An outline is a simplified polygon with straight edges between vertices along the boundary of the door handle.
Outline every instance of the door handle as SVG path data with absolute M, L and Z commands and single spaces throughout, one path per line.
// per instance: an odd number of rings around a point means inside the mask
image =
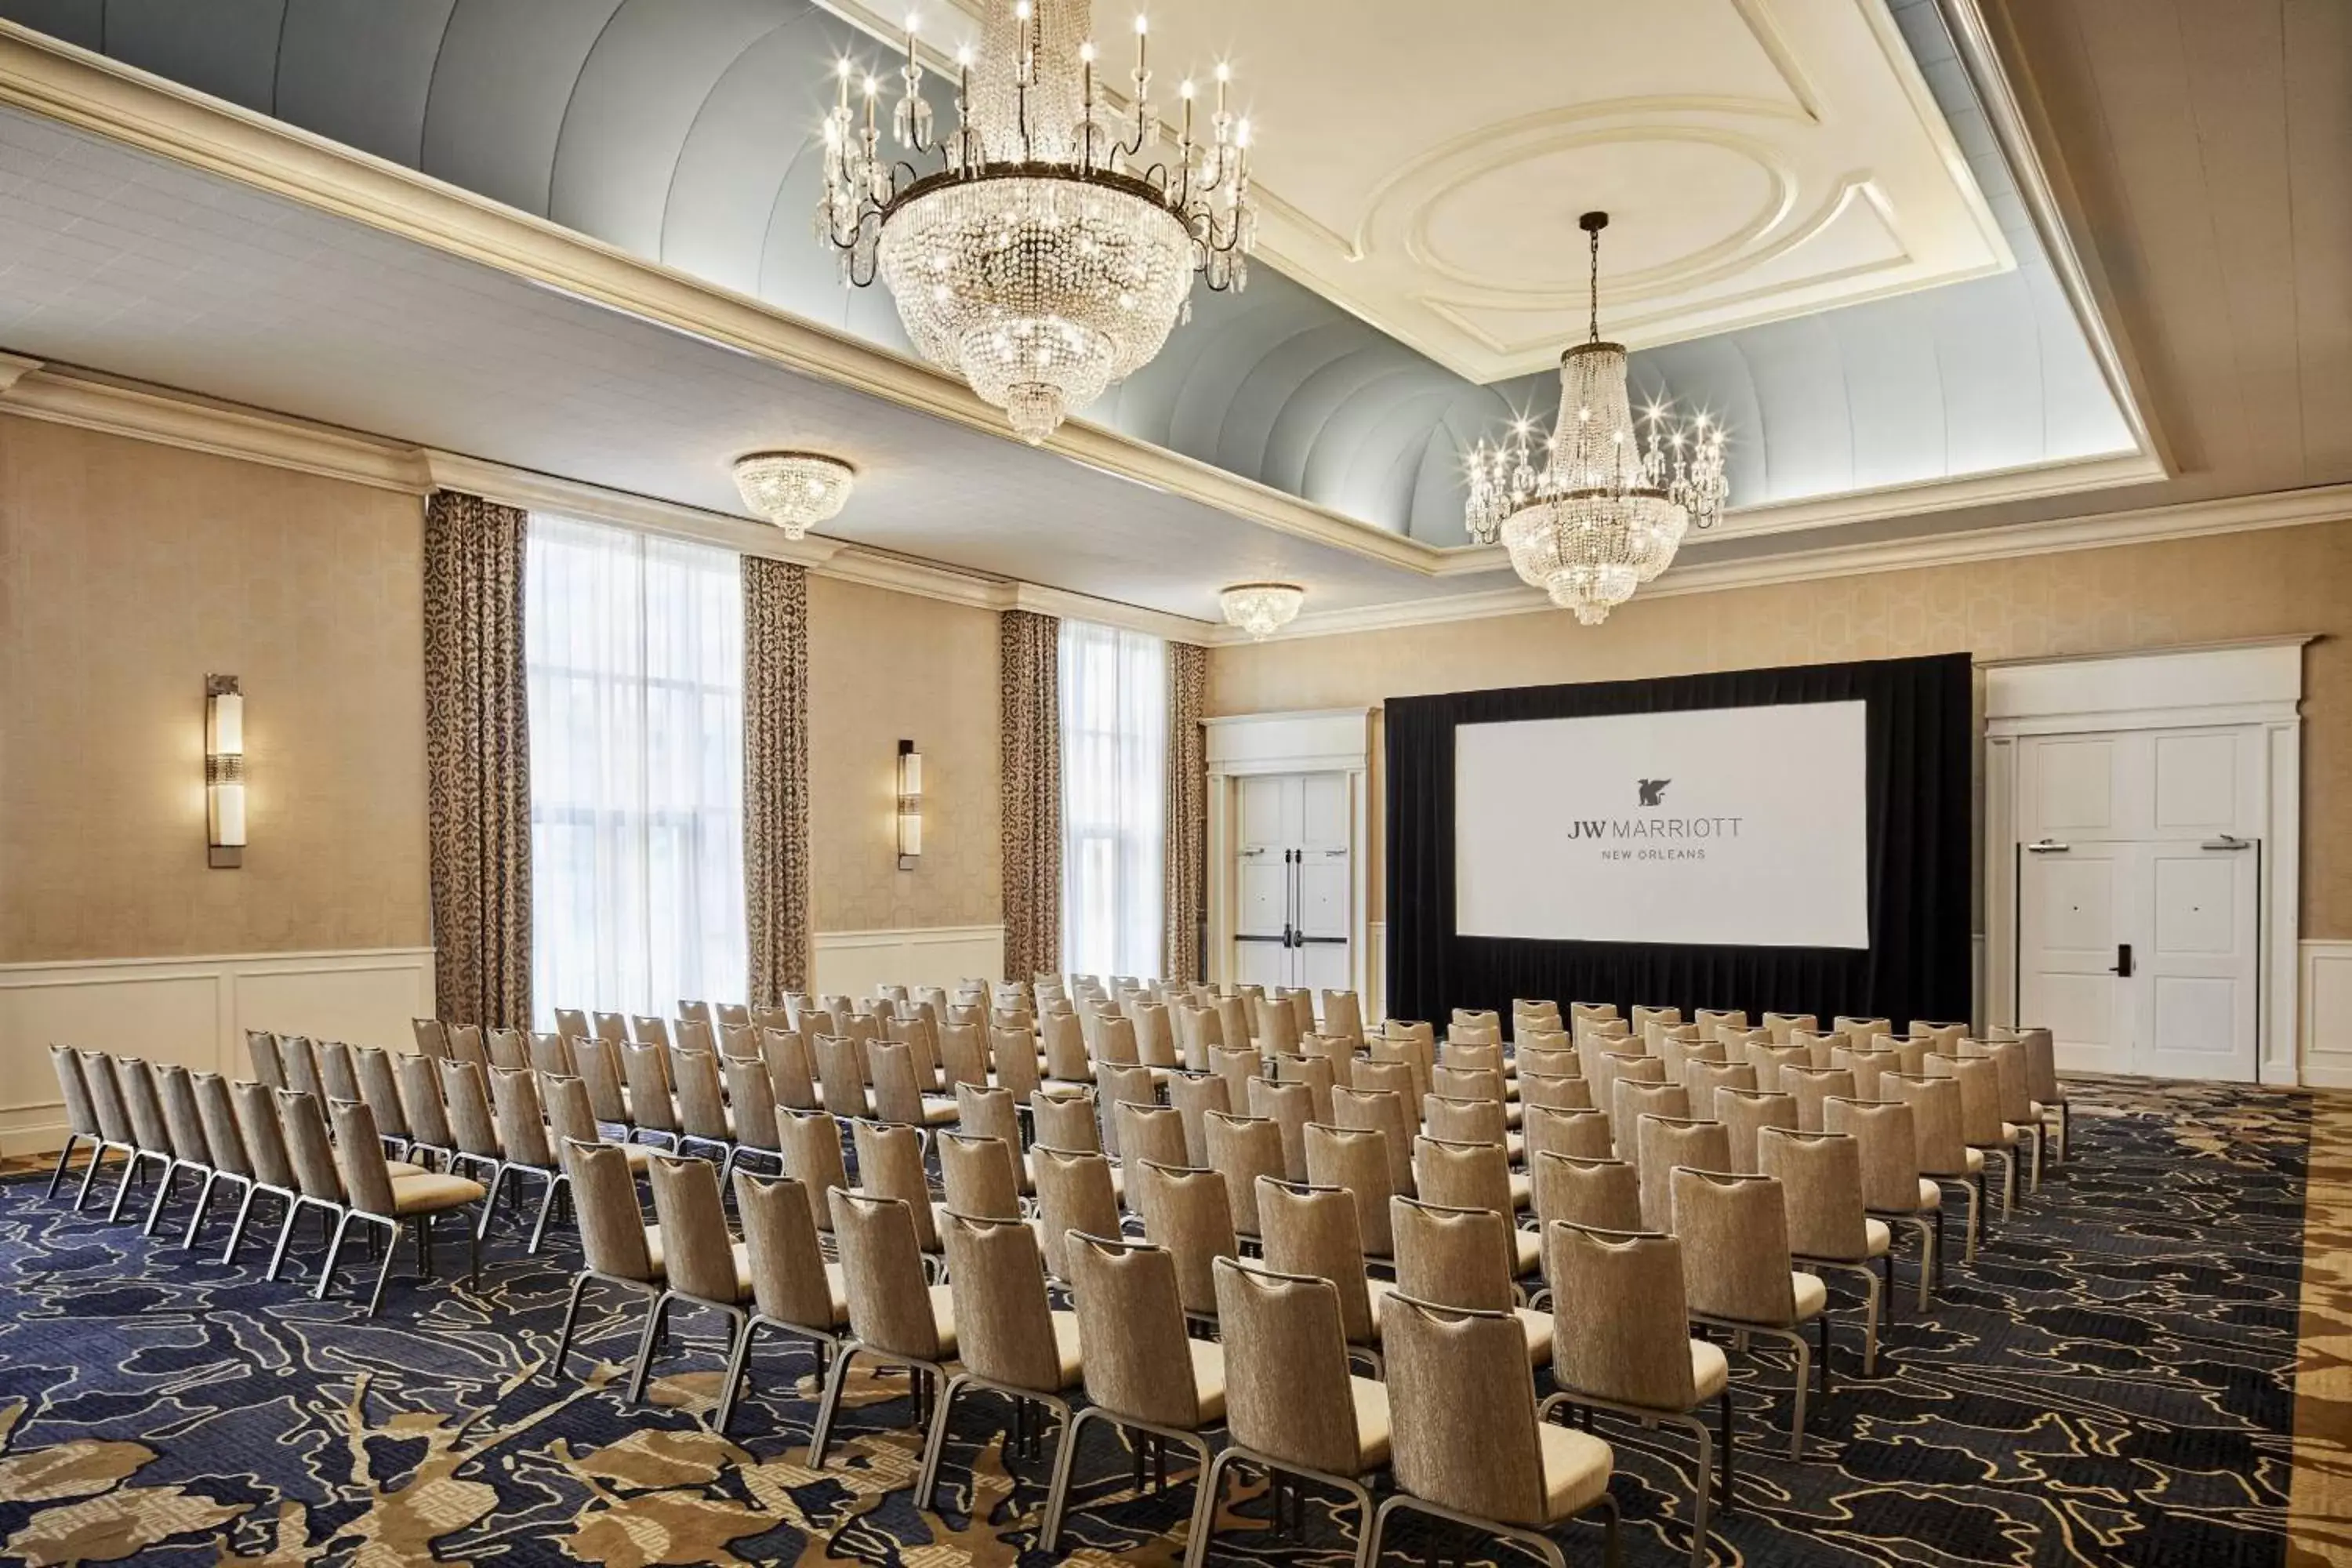
M 2069 844 L 2053 839 L 2045 838 L 2024 845 L 2023 848 L 2029 853 L 2041 854 L 2060 853 L 2066 852 L 2070 847 Z
M 2117 963 L 2110 971 L 2118 976 L 2128 978 L 2133 974 L 2133 954 L 2130 943 L 2120 943 L 2117 948 Z
M 2247 849 L 2254 847 L 2254 841 L 2222 833 L 2214 838 L 2201 842 L 2200 847 L 2207 850 L 2231 851 Z

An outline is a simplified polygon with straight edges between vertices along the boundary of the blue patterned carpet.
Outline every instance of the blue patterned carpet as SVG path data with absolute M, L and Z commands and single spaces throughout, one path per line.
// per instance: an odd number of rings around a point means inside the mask
M 716 1326 L 684 1313 L 648 1408 L 624 1408 L 607 1366 L 578 1355 L 562 1384 L 544 1373 L 574 1256 L 522 1257 L 523 1222 L 501 1215 L 486 1255 L 483 1292 L 396 1281 L 373 1323 L 345 1297 L 315 1305 L 303 1289 L 156 1241 L 42 1199 L 40 1182 L 0 1186 L 0 1557 L 29 1563 L 614 1564 L 859 1562 L 929 1565 L 1047 1562 L 1030 1545 L 1052 1454 L 1008 1458 L 996 1401 L 961 1403 L 938 1516 L 910 1506 L 917 1447 L 902 1379 L 856 1379 L 833 1466 L 806 1469 L 810 1356 L 775 1348 L 729 1443 L 709 1435 L 702 1416 L 716 1389 Z M 1930 1322 L 1911 1321 L 1907 1287 L 1881 1379 L 1859 1382 L 1857 1341 L 1841 1333 L 1839 1392 L 1815 1413 L 1808 1460 L 1785 1458 L 1785 1366 L 1738 1357 L 1740 1505 L 1713 1536 L 1718 1563 L 2105 1563 L 2221 1568 L 2283 1562 L 2307 1128 L 2305 1102 L 2290 1095 L 2101 1082 L 2080 1087 L 2075 1156 L 1970 1269 L 1955 1265 Z M 1192 1488 L 1137 1494 L 1126 1448 L 1090 1431 L 1065 1561 L 1176 1563 Z M 1686 1562 L 1686 1465 L 1673 1444 L 1603 1425 L 1617 1449 L 1629 1565 Z M 1275 1533 L 1261 1484 L 1231 1488 L 1212 1561 L 1344 1562 L 1350 1525 L 1309 1497 L 1304 1530 Z M 635 1315 L 600 1309 L 592 1294 L 584 1343 L 616 1361 L 632 1351 Z M 1572 1561 L 1599 1562 L 1598 1527 L 1573 1526 L 1561 1536 Z

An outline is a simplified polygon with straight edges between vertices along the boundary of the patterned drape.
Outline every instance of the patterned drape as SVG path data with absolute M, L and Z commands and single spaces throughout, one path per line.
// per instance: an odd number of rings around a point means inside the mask
M 425 531 L 424 607 L 430 867 L 438 1016 L 448 1021 L 531 1027 L 530 806 L 527 683 L 523 617 L 528 520 L 522 510 L 443 489 L 427 503 Z
M 1060 623 L 1057 617 L 1015 610 L 1000 616 L 1001 835 L 1005 975 L 1022 980 L 1059 968 L 1062 825 L 1058 669 Z
M 1171 981 L 1189 981 L 1201 977 L 1200 934 L 1205 892 L 1205 704 L 1208 649 L 1196 644 L 1169 644 L 1169 736 L 1167 748 L 1166 835 L 1163 862 L 1166 892 L 1164 977 Z
M 809 944 L 808 706 L 807 582 L 803 565 L 746 555 L 741 562 L 744 601 L 743 773 L 744 868 L 751 1002 L 760 1006 L 780 1005 L 784 993 L 807 989 Z

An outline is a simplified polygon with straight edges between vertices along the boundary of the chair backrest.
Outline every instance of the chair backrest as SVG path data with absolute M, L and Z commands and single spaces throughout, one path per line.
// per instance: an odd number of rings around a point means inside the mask
M 936 1253 L 939 1248 L 925 1162 L 924 1141 L 919 1128 L 860 1118 L 851 1123 L 858 1181 L 854 1191 L 906 1202 L 919 1247 L 922 1251 Z
M 1859 1147 L 1854 1140 L 1843 1134 L 1769 1129 L 1759 1134 L 1759 1161 L 1763 1174 L 1781 1182 L 1791 1254 L 1811 1259 L 1864 1263 L 1869 1256 Z
M 1077 1014 L 1048 1013 L 1040 1019 L 1040 1032 L 1046 1078 L 1075 1082 L 1090 1081 L 1092 1073 L 1082 1025 Z
M 1019 1219 L 972 1216 L 952 1212 L 944 1219 L 942 1236 L 954 1308 L 958 1359 L 969 1372 L 995 1384 L 1054 1394 L 1064 1386 L 1061 1357 L 1050 1313 L 1045 1271 L 1034 1230 Z
M 505 1160 L 511 1164 L 541 1170 L 552 1170 L 556 1157 L 548 1142 L 546 1120 L 538 1090 L 536 1075 L 529 1070 L 492 1068 L 498 1092 L 494 1098 L 496 1124 Z
M 1104 1140 L 1107 1152 L 1116 1155 L 1121 1152 L 1116 1109 L 1120 1103 L 1157 1104 L 1157 1084 L 1151 1069 L 1136 1064 L 1098 1061 L 1096 1065 L 1096 1092 L 1098 1105 L 1104 1109 Z
M 387 1219 L 396 1218 L 396 1204 L 378 1129 L 366 1105 L 360 1101 L 337 1100 L 331 1105 L 335 1142 L 333 1157 L 351 1207 L 358 1212 Z
M 1716 1091 L 1714 1110 L 1716 1119 L 1725 1123 L 1729 1140 L 1729 1154 L 1732 1171 L 1748 1173 L 1757 1173 L 1756 1138 L 1760 1129 L 1768 1127 L 1797 1128 L 1796 1102 L 1790 1095 L 1772 1092 L 1726 1089 Z
M 1224 1177 L 1234 1226 L 1238 1236 L 1255 1238 L 1262 1234 L 1262 1223 L 1256 1201 L 1256 1181 L 1260 1176 L 1284 1178 L 1287 1170 L 1280 1127 L 1268 1119 L 1212 1112 L 1204 1120 L 1210 1165 Z
M 173 1157 L 199 1165 L 210 1164 L 202 1117 L 187 1068 L 176 1064 L 159 1064 L 154 1069 L 156 1086 Z
M 360 1097 L 368 1106 L 381 1132 L 389 1137 L 406 1141 L 414 1136 L 401 1100 L 397 1074 L 391 1053 L 381 1047 L 360 1047 L 354 1051 Z
M 2017 1031 L 2017 1037 L 2024 1051 L 2028 1071 L 2028 1089 L 2032 1099 L 2045 1105 L 2054 1105 L 2064 1098 L 2055 1068 L 2053 1032 L 2046 1027 L 2029 1026 Z
M 880 1195 L 868 1190 L 835 1190 L 829 1194 L 833 1228 L 844 1279 L 852 1333 L 864 1344 L 881 1352 L 935 1362 L 942 1358 L 938 1322 L 923 1272 L 914 1207 L 903 1199 Z
M 1256 1042 L 1261 1051 L 1266 1054 L 1296 1054 L 1301 1030 L 1296 1009 L 1278 998 L 1265 1000 L 1254 1008 Z
M 1213 1073 L 1181 1071 L 1171 1074 L 1166 1084 L 1170 1108 L 1179 1116 L 1185 1135 L 1186 1164 L 1201 1168 L 1209 1164 L 1205 1118 L 1210 1112 L 1229 1113 L 1232 1108 L 1229 1080 Z
M 732 1177 L 756 1308 L 761 1315 L 779 1322 L 829 1331 L 835 1327 L 832 1297 L 807 1189 L 789 1177 L 766 1178 L 739 1168 Z
M 996 1084 L 1012 1091 L 1018 1102 L 1026 1103 L 1042 1085 L 1037 1058 L 1037 1035 L 1029 1028 L 992 1027 L 990 1034 L 992 1060 Z
M 1621 1076 L 1613 1082 L 1611 1107 L 1613 1134 L 1620 1157 L 1640 1162 L 1636 1124 L 1642 1117 L 1654 1115 L 1688 1120 L 1692 1113 L 1688 1092 L 1681 1084 L 1639 1081 Z
M 1048 1270 L 1057 1279 L 1068 1279 L 1069 1257 L 1065 1244 L 1069 1232 L 1114 1237 L 1119 1233 L 1119 1213 L 1108 1159 L 1098 1152 L 1059 1151 L 1040 1145 L 1031 1151 L 1030 1157 L 1043 1231 L 1042 1245 Z
M 121 1096 L 120 1080 L 111 1058 L 100 1051 L 79 1050 L 73 1053 L 101 1136 L 109 1142 L 131 1143 L 135 1135 Z
M 1091 1089 L 1041 1090 L 1031 1098 L 1034 1146 L 1068 1152 L 1102 1153 L 1101 1126 L 1097 1114 L 1095 1094 Z
M 1268 1267 L 1282 1272 L 1328 1279 L 1336 1287 L 1344 1334 L 1350 1344 L 1370 1345 L 1378 1342 L 1366 1274 L 1366 1258 L 1355 1201 L 1346 1190 L 1261 1178 L 1256 1183 L 1256 1202 L 1262 1227 L 1263 1255 Z
M 805 1037 L 797 1031 L 770 1027 L 759 1030 L 760 1055 L 767 1071 L 773 1103 L 802 1110 L 818 1109 L 814 1070 Z
M 502 1156 L 481 1070 L 471 1061 L 452 1058 L 438 1064 L 442 1095 L 457 1150 L 495 1161 Z
M 568 1147 L 572 1141 L 593 1143 L 603 1141 L 583 1081 L 577 1076 L 541 1075 L 536 1087 L 538 1097 L 544 1105 L 552 1151 L 558 1160 L 567 1161 L 563 1172 L 569 1175 Z
M 1487 1208 L 1507 1216 L 1515 1211 L 1510 1187 L 1508 1157 L 1504 1145 L 1447 1142 L 1424 1136 L 1416 1140 L 1414 1153 L 1417 1193 L 1422 1200 L 1446 1207 Z
M 399 1093 L 411 1139 L 434 1148 L 449 1149 L 456 1145 L 438 1075 L 446 1059 L 404 1053 L 397 1063 Z
M 1881 1089 L 1913 1111 L 1916 1161 L 1922 1175 L 1957 1178 L 1967 1173 L 1968 1163 L 1960 1084 L 1948 1077 L 1888 1073 L 1882 1075 Z
M 1504 1065 L 1503 1049 L 1498 1042 L 1470 1042 L 1451 1037 L 1438 1050 L 1438 1065 L 1443 1068 L 1468 1071 L 1493 1071 L 1499 1074 Z
M 669 1086 L 667 1044 L 637 1043 L 619 1045 L 628 1092 L 632 1118 L 638 1128 L 673 1133 L 678 1130 L 678 1121 Z
M 1237 1114 L 1247 1113 L 1250 1083 L 1264 1077 L 1264 1060 L 1252 1045 L 1213 1044 L 1208 1049 L 1210 1069 L 1227 1082 L 1229 1101 Z
M 276 1036 L 266 1030 L 247 1029 L 245 1034 L 254 1079 L 273 1088 L 286 1087 L 283 1065 L 277 1047 Z M 415 1020 L 415 1025 L 420 1031 L 429 1024 L 437 1033 L 438 1024 L 431 1020 Z
M 554 1010 L 557 1033 L 565 1039 L 572 1040 L 588 1037 L 591 1033 L 585 1010 L 560 1007 Z
M 1363 1252 L 1371 1258 L 1392 1258 L 1394 1247 L 1390 1227 L 1390 1200 L 1395 1191 L 1388 1133 L 1378 1130 L 1351 1129 L 1313 1122 L 1305 1130 L 1307 1183 L 1316 1187 L 1338 1187 L 1349 1193 L 1358 1207 L 1360 1235 Z
M 1125 1242 L 1103 1234 L 1078 1233 L 1066 1238 L 1067 1274 L 1078 1318 L 1088 1401 L 1113 1415 L 1178 1429 L 1197 1429 L 1202 1422 L 1172 1257 L 1162 1247 Z
M 723 1058 L 727 1099 L 733 1116 L 732 1139 L 740 1147 L 773 1152 L 780 1152 L 781 1135 L 777 1117 L 777 1100 L 766 1065 L 758 1056 L 743 1057 L 730 1055 Z
M 1851 1073 L 1853 1088 L 1850 1098 L 1868 1101 L 1882 1100 L 1882 1079 L 1885 1072 L 1902 1070 L 1899 1055 L 1893 1050 L 1859 1048 L 1840 1045 L 1830 1051 L 1830 1068 Z
M 316 1049 L 320 1082 L 330 1100 L 356 1100 L 360 1098 L 359 1082 L 351 1047 L 342 1041 L 323 1041 L 317 1044 Z
M 1785 1327 L 1795 1322 L 1794 1290 L 1783 1190 L 1780 1182 L 1759 1174 L 1726 1174 L 1680 1168 L 1674 1173 L 1674 1207 L 1683 1249 L 1685 1289 L 1691 1312 L 1701 1316 Z
M 1399 1490 L 1456 1512 L 1510 1524 L 1541 1527 L 1547 1521 L 1544 1468 L 1537 1426 L 1532 1373 L 1521 1327 L 1509 1313 L 1469 1313 L 1422 1302 L 1401 1293 L 1391 1297 L 1384 1320 L 1383 1352 L 1391 1424 L 1391 1469 Z
M 647 1165 L 656 1217 L 662 1238 L 667 1282 L 671 1289 L 698 1299 L 734 1304 L 740 1299 L 740 1283 L 715 1165 L 705 1160 L 654 1153 Z
M 718 1030 L 722 1065 L 726 1059 L 756 1058 L 761 1055 L 760 1028 L 747 1021 L 740 1024 L 726 1024 L 719 1026 Z
M 639 1044 L 657 1046 L 667 1048 L 672 1042 L 667 1020 L 657 1016 L 632 1015 L 631 1019 L 631 1032 L 633 1039 Z
M 1838 1016 L 1833 1021 L 1833 1030 L 1845 1034 L 1857 1044 L 1866 1044 L 1874 1036 L 1893 1034 L 1891 1020 L 1885 1017 L 1866 1017 Z
M 1697 1399 L 1687 1321 L 1682 1246 L 1675 1236 L 1618 1233 L 1556 1222 L 1544 1227 L 1546 1274 L 1560 1301 L 1574 1303 L 1574 1310 L 1555 1312 L 1552 1374 L 1559 1390 L 1620 1405 L 1675 1412 L 1690 1411 Z
M 1191 1164 L 1189 1142 L 1183 1116 L 1173 1108 L 1121 1100 L 1111 1108 L 1122 1163 L 1130 1164 L 1145 1161 L 1181 1168 Z
M 1008 1163 L 1021 1190 L 1026 1192 L 1027 1183 L 1022 1168 L 1022 1145 L 1017 1102 L 1011 1091 L 1003 1088 L 961 1083 L 954 1089 L 958 1109 L 958 1128 L 962 1136 L 994 1138 L 1005 1147 Z M 982 1218 L 986 1215 L 966 1209 L 961 1211 Z
M 1816 1131 L 1822 1130 L 1822 1105 L 1831 1097 L 1853 1098 L 1857 1088 L 1853 1073 L 1849 1068 L 1801 1067 L 1792 1064 L 1781 1068 L 1780 1074 L 1780 1089 L 1795 1101 L 1799 1131 Z
M 715 1050 L 680 1047 L 669 1051 L 669 1063 L 679 1131 L 689 1137 L 718 1142 L 732 1142 L 719 1061 Z
M 1245 999 L 1236 995 L 1214 997 L 1212 1005 L 1217 1018 L 1219 1042 L 1229 1047 L 1255 1047 L 1255 1032 L 1252 1026 L 1249 1008 Z
M 1218 1017 L 1213 1008 L 1185 1002 L 1170 1007 L 1170 1019 L 1178 1054 L 1183 1066 L 1192 1072 L 1209 1071 L 1209 1047 L 1223 1042 Z
M 1013 1152 L 1004 1141 L 995 1136 L 945 1132 L 935 1141 L 945 1205 L 949 1210 L 975 1219 L 1019 1219 L 1023 1217 Z
M 1717 1089 L 1729 1089 L 1751 1092 L 1759 1089 L 1758 1070 L 1752 1064 L 1743 1060 L 1737 1062 L 1714 1062 L 1694 1061 L 1685 1064 L 1683 1078 L 1694 1114 L 1714 1115 L 1715 1098 Z
M 1334 1089 L 1332 1122 L 1337 1128 L 1381 1133 L 1390 1167 L 1389 1186 L 1391 1192 L 1411 1194 L 1414 1190 L 1412 1163 L 1412 1142 L 1420 1127 L 1410 1118 L 1402 1094 L 1394 1089 Z M 1312 1152 L 1310 1148 L 1310 1180 L 1316 1180 L 1312 1173 Z
M 810 1203 L 812 1221 L 819 1230 L 831 1230 L 830 1192 L 848 1186 L 839 1121 L 827 1111 L 803 1111 L 778 1108 L 782 1161 L 785 1173 L 804 1188 Z
M 163 1116 L 160 1099 L 155 1090 L 152 1070 L 143 1059 L 131 1057 L 112 1058 L 112 1076 L 130 1125 L 131 1140 L 141 1149 L 167 1155 L 172 1152 L 170 1135 Z
M 1264 1079 L 1252 1079 L 1248 1089 L 1248 1107 L 1251 1116 L 1274 1121 L 1279 1130 L 1284 1153 L 1284 1168 L 1287 1180 L 1305 1181 L 1305 1127 L 1315 1119 L 1312 1092 L 1303 1082 L 1278 1083 Z
M 1441 1063 L 1431 1069 L 1429 1092 L 1450 1098 L 1488 1100 L 1499 1105 L 1505 1102 L 1505 1078 L 1499 1068 L 1469 1068 L 1447 1066 Z
M 1854 1099 L 1831 1099 L 1824 1107 L 1825 1131 L 1851 1137 L 1856 1148 L 1865 1211 L 1903 1215 L 1921 1212 L 1920 1172 L 1912 1107 L 1899 1102 Z
M 629 1123 L 630 1117 L 623 1089 L 623 1072 L 617 1054 L 624 1047 L 597 1036 L 574 1038 L 572 1043 L 573 1060 L 599 1121 L 618 1125 Z
M 275 1098 L 281 1091 L 248 1079 L 230 1085 L 239 1132 L 257 1182 L 283 1192 L 297 1190 L 297 1179 L 286 1144 Z
M 469 1062 L 485 1072 L 489 1065 L 481 1025 L 462 1024 L 446 1024 L 444 1030 L 448 1045 L 448 1054 L 451 1058 Z M 289 1077 L 299 1076 L 293 1062 L 289 1058 Z M 308 1054 L 308 1045 L 305 1041 L 303 1051 L 298 1054 Z M 281 1047 L 286 1043 L 281 1037 Z
M 1561 1109 L 1530 1104 L 1523 1109 L 1523 1134 L 1526 1157 L 1530 1163 L 1542 1152 L 1594 1159 L 1613 1158 L 1612 1121 L 1607 1113 L 1596 1109 Z
M 1428 1135 L 1443 1141 L 1496 1144 L 1499 1148 L 1507 1142 L 1507 1114 L 1503 1103 L 1481 1098 L 1458 1099 L 1433 1092 L 1423 1098 L 1422 1123 Z
M 191 1075 L 191 1090 L 195 1100 L 199 1123 L 207 1154 L 207 1163 L 224 1174 L 251 1177 L 255 1172 L 245 1146 L 228 1080 L 213 1072 L 199 1072 Z
M 1232 1441 L 1279 1462 L 1327 1473 L 1353 1474 L 1362 1462 L 1339 1290 L 1328 1279 L 1225 1258 L 1214 1266 L 1213 1285 L 1226 1372 L 1228 1431 Z
M 2023 1043 L 2015 1041 L 1957 1042 L 1955 1048 L 1965 1054 L 1970 1044 L 1996 1067 L 1999 1093 L 1999 1121 L 2021 1125 L 2034 1121 L 2030 1081 L 2031 1069 Z
M 1331 1115 L 1332 1094 L 1337 1081 L 1334 1066 L 1329 1057 L 1319 1055 L 1276 1055 L 1272 1058 L 1276 1082 L 1302 1084 L 1309 1090 L 1312 1121 L 1329 1121 Z
M 1818 1029 L 1818 1017 L 1811 1013 L 1801 1014 L 1768 1012 L 1762 1015 L 1761 1023 L 1773 1041 L 1779 1043 L 1787 1041 L 1794 1030 L 1814 1031 Z
M 1485 1209 L 1451 1208 L 1400 1197 L 1391 1200 L 1390 1226 L 1395 1239 L 1396 1289 L 1406 1294 L 1438 1304 L 1471 1310 L 1509 1311 L 1515 1305 L 1511 1268 L 1506 1261 L 1517 1251 L 1505 1217 Z
M 1139 1001 L 1129 1005 L 1128 1017 L 1134 1039 L 1138 1060 L 1145 1065 L 1166 1068 L 1179 1065 L 1170 1009 L 1164 1004 Z
M 302 1091 L 289 1089 L 272 1091 L 298 1190 L 305 1197 L 340 1205 L 347 1201 L 341 1173 L 337 1168 L 323 1111 L 315 1097 Z
M 1322 1027 L 1320 1033 L 1359 1044 L 1363 1040 L 1363 1023 L 1359 996 L 1352 991 L 1326 990 L 1321 992 Z
M 1629 1021 L 1633 1031 L 1639 1035 L 1653 1022 L 1671 1026 L 1678 1026 L 1684 1022 L 1678 1006 L 1658 1006 L 1636 1005 L 1632 1008 Z
M 913 1046 L 907 1042 L 877 1042 L 866 1047 L 866 1060 L 872 1074 L 873 1113 L 876 1121 L 900 1125 L 921 1126 L 924 1122 L 923 1088 Z
M 1212 1268 L 1215 1258 L 1239 1256 L 1223 1176 L 1216 1171 L 1144 1162 L 1128 1165 L 1132 1197 L 1142 1217 L 1147 1239 L 1167 1249 L 1175 1262 L 1180 1299 L 1187 1314 L 1213 1317 L 1217 1305 Z
M 319 1071 L 315 1047 L 306 1037 L 280 1035 L 278 1038 L 278 1054 L 283 1066 L 287 1088 L 324 1100 L 324 1086 Z
M 867 1116 L 870 1112 L 865 1047 L 859 1040 L 845 1035 L 819 1035 L 812 1039 L 823 1105 L 829 1113 L 846 1120 Z
M 1643 1229 L 1673 1234 L 1676 1229 L 1672 1205 L 1673 1192 L 1672 1173 L 1678 1166 L 1724 1173 L 1731 1168 L 1727 1131 L 1721 1121 L 1644 1115 L 1635 1123 Z
M 431 1059 L 448 1056 L 448 1040 L 445 1026 L 438 1019 L 416 1017 L 412 1019 L 412 1034 L 418 1053 Z M 277 1060 L 274 1037 L 271 1037 L 269 1054 L 273 1063 Z M 247 1031 L 248 1046 L 254 1045 L 258 1031 Z M 288 1087 L 281 1081 L 274 1083 L 270 1087 Z M 258 1076 L 259 1054 L 257 1048 L 257 1068 Z
M 955 1086 L 966 1083 L 984 1085 L 989 1082 L 988 1058 L 981 1026 L 971 1023 L 943 1023 L 937 1032 L 943 1082 L 950 1094 Z
M 496 1068 L 513 1069 L 528 1067 L 530 1063 L 529 1047 L 524 1031 L 498 1026 L 486 1031 L 486 1049 L 489 1066 Z M 327 1068 L 327 1047 L 322 1044 L 321 1052 L 322 1073 Z
M 1607 1230 L 1642 1230 L 1641 1185 L 1635 1166 L 1616 1159 L 1546 1153 L 1530 1156 L 1529 1171 L 1532 1204 L 1541 1224 L 1562 1222 Z

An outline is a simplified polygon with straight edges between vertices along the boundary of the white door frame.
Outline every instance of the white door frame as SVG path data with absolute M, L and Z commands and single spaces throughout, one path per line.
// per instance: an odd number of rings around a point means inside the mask
M 2298 1084 L 2298 1011 L 2302 648 L 2311 637 L 2291 637 L 2139 652 L 1989 662 L 1985 666 L 1984 886 L 1987 928 L 1986 991 L 1979 1009 L 1987 1024 L 2013 1024 L 2017 993 L 2017 737 L 2032 735 L 2239 726 L 2263 731 L 2264 784 L 2258 800 L 2262 887 L 2259 1080 L 2266 1084 Z
M 1348 928 L 1350 943 L 1350 981 L 1369 1020 L 1375 1016 L 1370 984 L 1369 929 L 1370 707 L 1215 717 L 1205 721 L 1208 906 L 1207 978 L 1222 984 L 1233 976 L 1237 892 L 1233 863 L 1236 779 L 1255 774 L 1342 772 L 1349 775 L 1350 805 L 1350 888 Z

